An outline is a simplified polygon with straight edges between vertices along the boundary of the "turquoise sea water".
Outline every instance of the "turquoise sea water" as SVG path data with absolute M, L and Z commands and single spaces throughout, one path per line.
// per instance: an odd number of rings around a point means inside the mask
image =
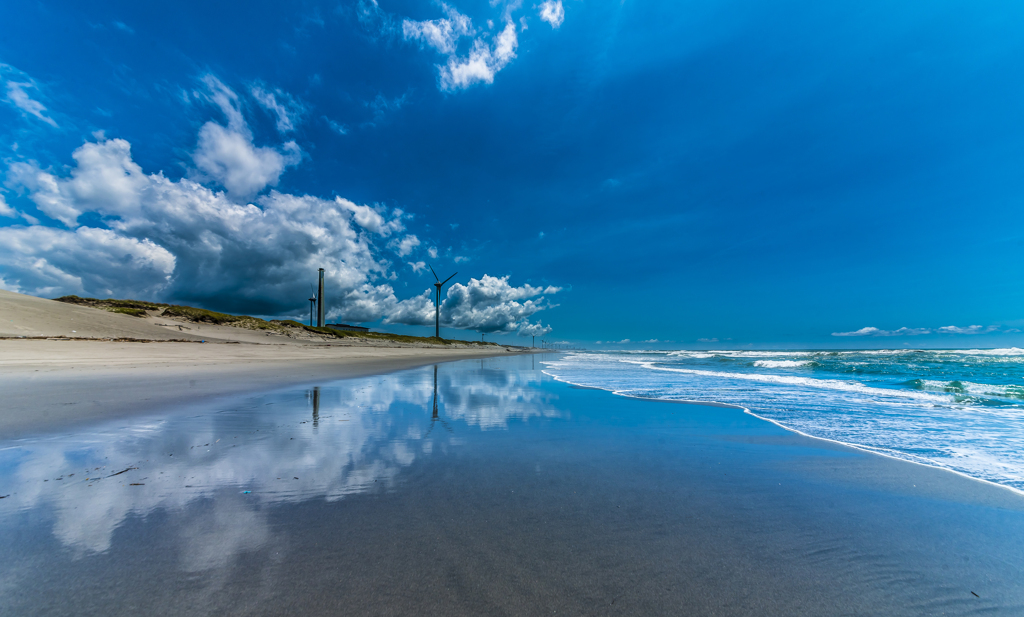
M 980 350 L 762 351 L 645 351 L 572 353 L 547 363 L 547 372 L 558 379 L 575 384 L 602 388 L 624 395 L 668 399 L 730 403 L 747 408 L 750 412 L 811 436 L 838 441 L 907 460 L 937 466 L 1024 491 L 1024 349 L 1013 348 Z

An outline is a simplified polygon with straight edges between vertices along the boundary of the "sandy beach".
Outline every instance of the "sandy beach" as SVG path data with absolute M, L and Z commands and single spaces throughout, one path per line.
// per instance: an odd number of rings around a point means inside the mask
M 383 373 L 438 362 L 527 352 L 521 348 L 463 345 L 413 345 L 330 338 L 312 334 L 298 337 L 163 317 L 140 318 L 0 290 L 0 390 L 5 394 L 0 414 L 0 438 L 11 438 L 35 432 L 66 429 L 83 423 L 140 413 L 147 413 L 192 401 L 327 380 Z

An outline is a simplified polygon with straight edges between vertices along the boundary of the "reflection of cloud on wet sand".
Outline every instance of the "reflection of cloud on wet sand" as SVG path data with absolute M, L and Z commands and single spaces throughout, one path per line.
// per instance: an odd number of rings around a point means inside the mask
M 162 508 L 180 531 L 184 569 L 194 571 L 223 567 L 235 556 L 258 548 L 272 540 L 263 506 L 312 499 L 337 500 L 354 493 L 396 489 L 402 469 L 413 464 L 417 457 L 442 454 L 472 436 L 463 429 L 458 437 L 447 431 L 429 431 L 434 388 L 432 367 L 420 370 L 344 382 L 320 389 L 317 424 L 312 421 L 312 398 L 304 391 L 278 392 L 246 400 L 229 409 L 210 410 L 191 417 L 176 415 L 156 421 L 150 419 L 88 435 L 23 441 L 0 451 L 0 469 L 4 469 L 0 494 L 13 493 L 7 512 L 36 509 L 53 521 L 53 535 L 80 556 L 109 550 L 115 530 L 129 517 L 145 517 Z M 510 419 L 557 416 L 548 395 L 536 387 L 539 377 L 531 374 L 460 367 L 440 367 L 438 385 L 439 407 L 446 420 L 485 429 L 506 427 Z M 110 478 L 112 473 L 133 467 L 138 468 Z
M 557 417 L 559 413 L 550 402 L 551 395 L 537 388 L 541 378 L 536 374 L 497 370 L 482 370 L 470 376 L 463 373 L 449 373 L 439 376 L 439 394 L 443 402 L 443 409 L 448 418 L 463 421 L 470 425 L 477 426 L 483 430 L 507 427 L 510 419 L 525 420 L 532 417 Z

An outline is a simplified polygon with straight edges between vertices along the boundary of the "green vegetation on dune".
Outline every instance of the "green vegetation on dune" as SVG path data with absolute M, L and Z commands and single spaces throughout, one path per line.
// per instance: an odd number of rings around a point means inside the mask
M 240 316 L 217 312 L 199 308 L 176 305 L 170 305 L 161 314 L 162 316 L 183 318 L 189 321 L 233 326 L 259 330 L 274 329 L 272 323 L 258 318 L 244 315 Z
M 114 313 L 118 313 L 125 314 L 137 317 L 146 317 L 148 313 L 146 310 L 138 308 L 116 307 L 110 307 L 105 309 Z
M 148 310 L 158 310 L 168 306 L 167 304 L 150 302 L 145 301 L 131 300 L 84 298 L 73 295 L 59 297 L 54 300 L 66 303 L 107 309 L 116 308 Z
M 487 342 L 453 340 L 434 337 L 422 337 L 380 332 L 363 332 L 336 330 L 332 328 L 309 326 L 293 320 L 275 320 L 269 323 L 290 327 L 297 328 L 327 336 L 338 338 L 354 338 L 418 344 L 427 343 L 437 345 L 463 344 L 481 346 L 489 346 L 500 347 L 497 343 Z
M 351 338 L 412 344 L 448 345 L 457 344 L 490 347 L 503 347 L 493 342 L 453 340 L 434 337 L 422 337 L 381 332 L 363 332 L 347 331 L 309 326 L 294 320 L 276 320 L 268 321 L 250 316 L 229 314 L 193 307 L 133 300 L 83 298 L 72 295 L 54 299 L 58 301 L 83 306 L 88 306 L 113 312 L 146 318 L 148 311 L 160 311 L 159 316 L 173 317 L 189 321 L 244 328 L 255 330 L 267 330 L 285 334 L 295 329 L 338 339 Z

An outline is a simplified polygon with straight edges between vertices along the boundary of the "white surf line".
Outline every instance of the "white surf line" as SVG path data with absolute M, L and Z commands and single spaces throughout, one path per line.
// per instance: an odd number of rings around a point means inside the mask
M 1024 497 L 1024 490 L 973 476 L 961 471 L 943 466 L 936 463 L 925 462 L 904 458 L 874 449 L 868 446 L 812 435 L 785 425 L 775 420 L 759 415 L 746 407 L 739 405 L 714 401 L 709 401 L 682 399 L 667 399 L 641 396 L 630 394 L 631 390 L 615 390 L 607 388 L 572 382 L 551 373 L 544 369 L 541 372 L 559 382 L 579 387 L 604 391 L 627 398 L 642 400 L 737 409 L 754 417 L 775 425 L 785 430 L 813 440 L 818 440 L 851 448 L 869 454 L 952 473 L 968 479 L 1004 489 Z
M 655 361 L 617 360 L 622 363 L 637 365 L 644 369 L 727 379 L 735 379 L 765 383 L 815 388 L 834 391 L 851 392 L 876 396 L 885 396 L 900 399 L 922 400 L 949 404 L 950 396 L 920 391 L 914 392 L 884 388 L 874 388 L 854 381 L 850 381 L 781 375 L 749 373 L 738 373 L 654 366 Z

